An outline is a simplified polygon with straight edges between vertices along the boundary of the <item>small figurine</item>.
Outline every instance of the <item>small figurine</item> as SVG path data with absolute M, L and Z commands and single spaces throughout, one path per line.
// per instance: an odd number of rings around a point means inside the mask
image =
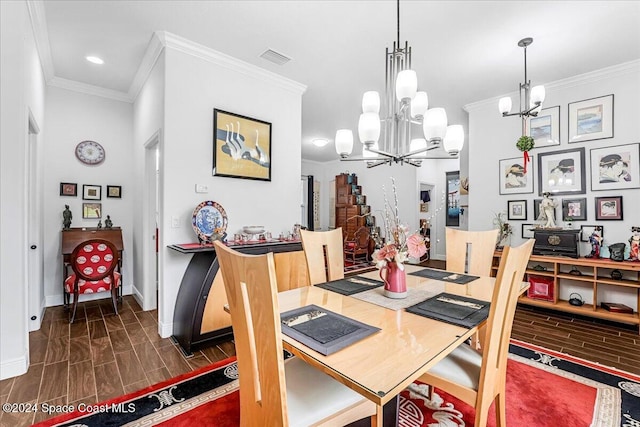
M 542 228 L 555 228 L 555 209 L 557 206 L 556 202 L 550 198 L 550 193 L 546 191 L 543 195 L 543 199 L 540 204 L 540 211 L 539 216 L 536 220 L 545 220 L 546 222 L 542 226 Z
M 100 229 L 102 228 L 102 223 L 100 219 L 97 225 L 97 228 Z
M 600 249 L 602 245 L 603 239 L 600 234 L 601 228 L 600 226 L 596 226 L 593 231 L 589 238 L 589 241 L 592 246 L 591 254 L 585 256 L 587 258 L 600 258 Z
M 107 229 L 111 229 L 113 226 L 112 220 L 110 219 L 110 215 L 107 215 L 106 217 L 105 224 L 105 228 Z
M 634 227 L 631 227 L 632 235 L 629 239 L 630 248 L 630 252 L 628 260 L 640 261 L 640 227 Z
M 65 209 L 63 212 L 63 226 L 65 230 L 69 230 L 72 220 L 72 213 L 69 208 L 69 205 L 65 205 Z

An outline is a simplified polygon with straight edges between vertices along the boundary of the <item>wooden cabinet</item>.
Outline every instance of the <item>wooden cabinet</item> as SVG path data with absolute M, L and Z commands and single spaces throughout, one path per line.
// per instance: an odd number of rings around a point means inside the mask
M 534 298 L 526 295 L 519 298 L 519 303 L 535 306 L 628 324 L 640 325 L 640 314 L 637 309 L 640 305 L 640 262 L 627 261 L 617 262 L 606 259 L 574 258 L 559 256 L 532 255 L 527 268 L 525 280 L 529 280 L 529 276 L 549 277 L 554 287 L 550 300 Z M 621 303 L 615 300 L 616 290 L 634 294 L 636 301 L 636 310 L 632 313 L 622 313 L 610 311 L 601 307 L 601 303 Z M 569 305 L 567 292 L 562 292 L 563 287 L 580 288 L 580 294 L 587 302 L 581 306 Z M 501 253 L 497 251 L 494 255 L 493 274 L 497 271 Z M 622 275 L 621 279 L 612 278 L 613 270 L 618 270 Z
M 364 216 L 370 212 L 370 208 L 366 203 L 366 197 L 362 192 L 362 188 L 358 183 L 358 177 L 354 174 L 341 174 L 336 176 L 336 202 L 335 215 L 336 221 L 335 228 L 342 227 L 343 233 L 343 240 L 348 239 L 353 239 L 355 231 L 362 226 L 373 226 L 372 217 Z

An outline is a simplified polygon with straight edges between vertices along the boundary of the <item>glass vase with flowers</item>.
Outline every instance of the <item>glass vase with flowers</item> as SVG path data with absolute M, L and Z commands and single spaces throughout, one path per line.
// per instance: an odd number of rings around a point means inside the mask
M 406 273 L 404 264 L 410 257 L 418 259 L 425 254 L 427 249 L 424 238 L 418 231 L 410 233 L 407 225 L 401 223 L 398 210 L 398 199 L 395 181 L 392 177 L 393 207 L 388 200 L 383 186 L 384 202 L 383 219 L 386 241 L 384 245 L 373 253 L 372 257 L 377 267 L 380 271 L 380 276 L 385 283 L 384 290 L 385 296 L 392 298 L 405 298 L 407 294 L 406 281 Z

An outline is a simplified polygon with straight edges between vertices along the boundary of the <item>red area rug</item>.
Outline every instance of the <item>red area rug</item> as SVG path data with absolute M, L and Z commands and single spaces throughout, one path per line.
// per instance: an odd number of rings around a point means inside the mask
M 507 425 L 511 427 L 617 427 L 640 426 L 640 377 L 525 343 L 512 341 L 507 372 Z M 90 407 L 37 424 L 38 427 L 51 426 L 141 426 L 145 425 L 182 426 L 204 425 L 222 427 L 239 425 L 239 397 L 237 381 L 237 367 L 232 358 L 124 396 Z M 399 425 L 403 427 L 472 426 L 474 419 L 473 409 L 454 398 L 436 389 L 432 401 L 427 399 L 426 387 L 417 381 L 400 395 Z M 488 425 L 494 427 L 496 422 L 492 415 Z

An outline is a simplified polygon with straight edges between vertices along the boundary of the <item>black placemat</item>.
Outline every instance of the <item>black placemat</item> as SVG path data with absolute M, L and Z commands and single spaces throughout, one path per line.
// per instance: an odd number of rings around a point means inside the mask
M 488 317 L 490 306 L 489 302 L 447 293 L 441 293 L 418 304 L 407 308 L 406 311 L 423 316 L 469 328 L 473 327 L 483 321 Z
M 358 341 L 380 330 L 380 329 L 349 318 L 314 305 L 310 305 L 296 309 L 281 313 L 281 323 L 282 333 L 325 355 L 329 355 Z
M 346 278 L 315 285 L 317 287 L 325 289 L 344 295 L 351 295 L 385 285 L 382 281 L 360 277 L 354 277 L 350 278 Z
M 475 276 L 463 274 L 428 268 L 424 268 L 424 269 L 409 273 L 409 274 L 422 277 L 445 281 L 458 284 L 466 284 L 471 282 L 479 278 L 479 276 Z

